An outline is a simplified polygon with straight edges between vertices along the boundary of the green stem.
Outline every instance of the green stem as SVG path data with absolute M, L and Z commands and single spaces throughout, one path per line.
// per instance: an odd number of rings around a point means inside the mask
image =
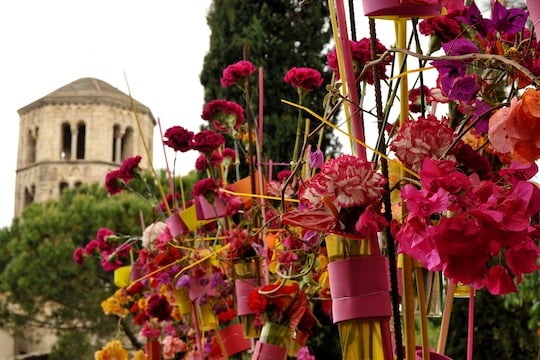
M 298 110 L 298 114 L 297 125 L 295 142 L 293 151 L 292 162 L 291 166 L 294 168 L 296 164 L 299 160 L 299 146 L 303 124 L 302 112 L 300 108 Z M 299 101 L 299 105 L 303 105 L 303 98 L 302 93 L 300 88 L 298 88 Z

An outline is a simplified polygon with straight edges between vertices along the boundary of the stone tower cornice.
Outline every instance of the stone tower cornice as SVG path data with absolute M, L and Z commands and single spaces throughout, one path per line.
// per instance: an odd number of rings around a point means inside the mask
M 101 80 L 93 78 L 81 78 L 60 88 L 41 98 L 23 107 L 18 110 L 19 115 L 21 116 L 41 107 L 48 105 L 79 104 L 104 104 L 132 111 L 135 106 L 137 112 L 149 115 L 155 126 L 156 122 L 149 108 L 116 88 Z
M 153 133 L 156 122 L 149 108 L 105 82 L 98 79 L 88 77 L 76 80 L 19 109 L 19 143 L 16 172 L 15 201 L 15 217 L 21 216 L 25 207 L 31 204 L 59 198 L 64 190 L 86 184 L 97 183 L 104 185 L 107 173 L 119 167 L 125 159 L 138 155 L 142 156 L 140 167 L 144 169 L 150 167 L 152 157 Z
M 38 162 L 16 169 L 16 173 L 23 172 L 29 170 L 33 168 L 37 168 L 48 165 L 61 166 L 75 166 L 80 165 L 87 166 L 98 165 L 102 165 L 107 166 L 111 168 L 119 168 L 120 164 L 114 162 L 102 161 L 96 160 L 98 161 L 84 160 L 60 160 L 58 161 L 42 161 Z

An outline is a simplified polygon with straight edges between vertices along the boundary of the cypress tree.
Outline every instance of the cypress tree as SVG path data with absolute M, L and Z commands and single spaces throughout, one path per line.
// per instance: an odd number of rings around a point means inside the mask
M 297 0 L 246 1 L 236 0 L 214 0 L 207 17 L 211 33 L 209 51 L 205 57 L 204 64 L 200 79 L 205 89 L 205 101 L 222 98 L 245 105 L 242 92 L 235 88 L 223 88 L 219 82 L 224 68 L 241 60 L 249 60 L 257 67 L 262 67 L 264 71 L 264 94 L 263 157 L 274 162 L 287 162 L 291 160 L 293 144 L 295 139 L 298 113 L 297 109 L 283 103 L 282 98 L 297 103 L 298 97 L 295 89 L 283 80 L 286 73 L 291 67 L 309 67 L 319 70 L 325 79 L 325 83 L 329 83 L 331 74 L 325 70 L 326 57 L 325 50 L 331 40 L 331 29 L 329 25 L 327 2 L 307 2 L 303 5 Z M 323 114 L 323 99 L 325 92 L 324 83 L 322 88 L 309 94 L 304 105 L 319 114 Z M 336 137 L 327 128 L 321 148 L 327 154 L 340 147 Z M 251 89 L 255 112 L 257 112 L 257 92 L 256 79 L 252 79 Z M 312 130 L 321 123 L 314 119 L 311 123 Z M 311 143 L 315 145 L 317 141 L 316 136 Z M 305 112 L 302 117 L 310 117 Z

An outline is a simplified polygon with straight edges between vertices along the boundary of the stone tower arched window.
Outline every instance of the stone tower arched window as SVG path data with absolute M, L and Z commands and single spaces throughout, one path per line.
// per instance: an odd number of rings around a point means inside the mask
M 134 155 L 134 133 L 133 128 L 129 127 L 127 127 L 125 131 L 124 135 L 122 138 L 122 146 L 121 159 L 124 160 L 129 157 Z
M 61 195 L 64 191 L 65 190 L 69 187 L 69 184 L 66 182 L 60 182 L 59 187 L 59 194 Z
M 113 127 L 112 158 L 111 160 L 114 162 L 120 162 L 121 160 L 120 155 L 121 157 L 121 147 L 122 145 L 121 140 L 121 135 L 120 126 L 118 125 L 114 125 Z
M 25 207 L 34 202 L 35 192 L 35 185 L 31 185 L 31 187 L 30 188 L 26 187 L 24 191 L 24 203 Z
M 25 165 L 31 164 L 35 162 L 36 160 L 36 150 L 37 152 L 36 146 L 37 140 L 38 128 L 36 128 L 34 134 L 30 129 L 28 132 L 27 137 L 26 154 L 26 158 L 25 156 L 26 161 Z
M 60 155 L 62 160 L 69 160 L 71 159 L 71 155 L 72 139 L 71 127 L 69 123 L 66 122 L 62 124 L 62 135 L 61 142 L 62 140 L 61 149 L 61 153 Z
M 80 160 L 85 159 L 86 136 L 86 126 L 84 122 L 80 122 L 77 127 L 77 132 L 76 159 Z

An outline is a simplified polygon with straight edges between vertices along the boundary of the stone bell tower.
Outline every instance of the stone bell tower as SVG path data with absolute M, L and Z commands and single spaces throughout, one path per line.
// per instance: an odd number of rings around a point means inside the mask
M 152 156 L 153 132 L 156 122 L 149 108 L 103 81 L 93 78 L 82 78 L 64 86 L 18 110 L 20 116 L 14 217 L 19 217 L 26 206 L 33 202 L 40 202 L 58 198 L 64 189 L 97 182 L 104 184 L 105 175 L 111 170 L 118 168 L 123 160 L 134 155 L 142 155 L 141 167 L 148 168 Z M 149 152 L 146 154 L 144 141 Z

